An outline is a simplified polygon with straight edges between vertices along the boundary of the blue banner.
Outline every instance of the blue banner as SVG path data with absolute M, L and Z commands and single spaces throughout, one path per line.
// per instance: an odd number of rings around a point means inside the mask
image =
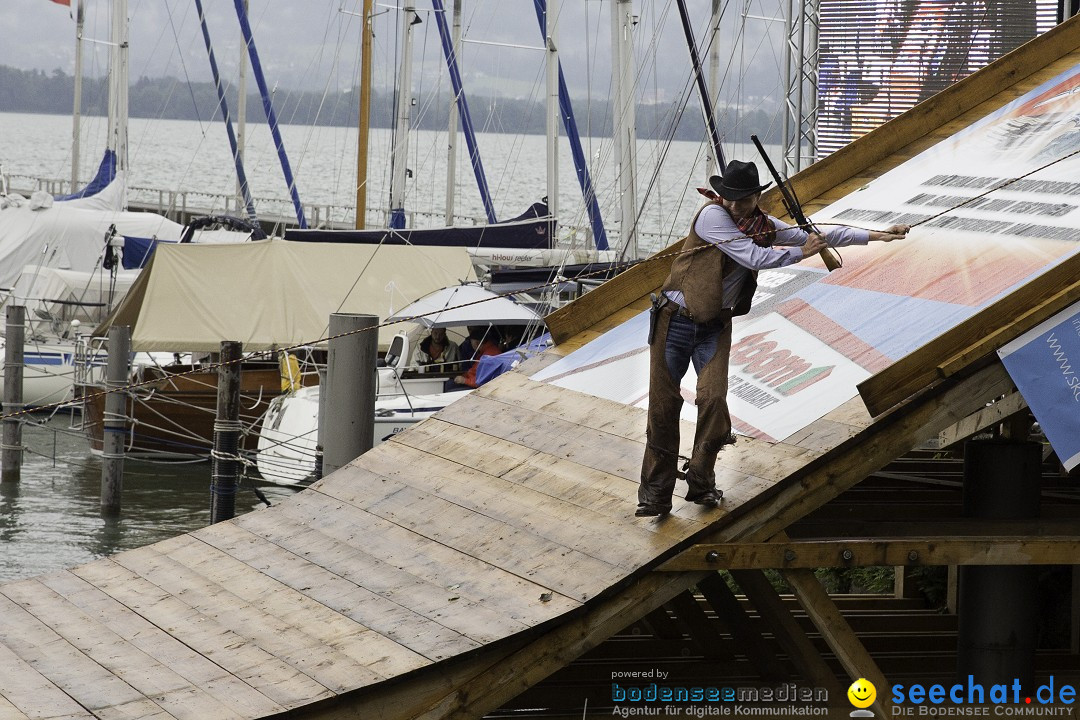
M 1076 303 L 1000 349 L 998 354 L 1065 468 L 1070 471 L 1080 464 L 1080 303 Z

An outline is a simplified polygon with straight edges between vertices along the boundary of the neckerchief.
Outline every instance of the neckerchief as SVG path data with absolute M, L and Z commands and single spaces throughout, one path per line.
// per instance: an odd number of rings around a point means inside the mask
M 768 217 L 758 208 L 749 216 L 742 219 L 735 219 L 735 223 L 741 232 L 752 239 L 755 244 L 761 247 L 771 247 L 775 241 L 775 229 Z

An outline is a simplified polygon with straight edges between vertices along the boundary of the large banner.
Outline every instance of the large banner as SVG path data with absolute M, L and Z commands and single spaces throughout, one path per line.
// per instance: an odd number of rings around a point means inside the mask
M 1070 471 L 1080 464 L 1080 302 L 1053 317 L 1001 349 L 998 354 L 1065 468 Z
M 782 440 L 855 396 L 857 383 L 909 353 L 1077 251 L 1080 234 L 1080 66 L 1062 74 L 815 214 L 814 221 L 880 229 L 899 222 L 915 226 L 906 240 L 843 249 L 844 268 L 825 274 L 818 260 L 762 274 L 753 314 L 735 321 L 729 398 L 736 430 L 764 439 Z M 647 403 L 648 373 L 645 320 L 641 316 L 551 366 L 534 377 L 638 406 Z M 818 373 L 788 386 L 798 375 L 769 375 L 765 359 L 797 358 L 801 373 Z M 696 379 L 690 371 L 683 382 L 684 394 L 692 404 Z M 617 352 L 601 349 L 618 337 Z M 683 417 L 693 420 L 693 407 L 686 406 Z

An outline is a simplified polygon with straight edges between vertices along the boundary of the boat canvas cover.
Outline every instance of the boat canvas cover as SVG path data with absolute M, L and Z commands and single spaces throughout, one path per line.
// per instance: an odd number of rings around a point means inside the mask
M 471 263 L 464 248 L 377 247 L 351 244 L 295 243 L 274 239 L 234 245 L 160 244 L 147 268 L 115 312 L 93 332 L 103 336 L 113 323 L 130 326 L 134 351 L 218 351 L 223 340 L 240 341 L 246 351 L 260 351 L 313 343 L 327 337 L 330 313 L 364 313 L 386 318 L 399 308 L 436 289 L 475 278 Z M 393 325 L 380 329 L 380 346 L 386 346 L 399 328 Z

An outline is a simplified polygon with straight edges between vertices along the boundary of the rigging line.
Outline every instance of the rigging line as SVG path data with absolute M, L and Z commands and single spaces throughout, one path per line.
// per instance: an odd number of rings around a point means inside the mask
M 270 357 L 279 352 L 285 352 L 364 332 L 376 331 L 384 327 L 409 322 L 415 322 L 421 318 L 445 311 L 440 309 L 392 321 L 379 323 L 370 327 L 351 331 L 269 351 L 257 351 L 250 354 L 247 359 L 263 356 Z M 1078 149 L 1019 176 L 1008 179 L 988 190 L 940 212 L 917 224 L 921 225 L 976 200 L 1065 160 L 1080 154 Z M 517 294 L 533 292 L 546 288 L 561 281 L 553 281 L 487 298 L 460 304 L 455 309 L 464 308 Z M 638 263 L 651 262 L 709 249 L 715 246 L 711 243 L 691 248 L 661 252 Z M 83 399 L 91 399 L 115 392 L 125 392 L 159 382 L 160 377 L 86 395 Z M 10 413 L 0 414 L 0 420 L 15 418 L 33 412 L 67 406 L 70 402 L 64 401 L 31 409 L 26 409 Z M 244 358 L 240 360 L 210 363 L 200 368 L 175 374 L 171 378 L 178 378 L 242 362 Z M 578 276 L 580 279 L 598 276 L 610 270 L 604 269 Z M 725 242 L 756 237 L 755 233 L 733 237 Z M 819 225 L 834 225 L 838 223 L 815 223 Z M 799 225 L 792 225 L 796 227 L 807 228 Z

